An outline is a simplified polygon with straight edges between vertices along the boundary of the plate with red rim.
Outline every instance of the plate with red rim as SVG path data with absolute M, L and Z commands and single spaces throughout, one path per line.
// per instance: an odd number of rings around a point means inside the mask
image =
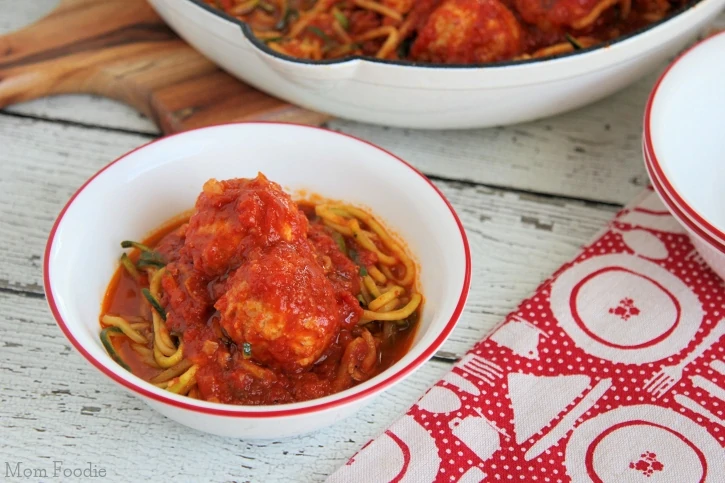
M 644 147 L 643 157 L 644 156 L 646 168 L 653 186 L 655 190 L 663 201 L 671 214 L 692 234 L 697 236 L 714 249 L 725 254 L 725 244 L 721 242 L 694 219 L 688 216 L 682 205 L 678 204 L 677 200 L 672 196 L 657 174 L 653 167 L 651 157 Z
M 650 177 L 653 187 L 660 197 L 671 214 L 686 230 L 690 237 L 691 241 L 702 258 L 721 278 L 725 279 L 725 248 L 716 240 L 693 221 L 686 216 L 673 199 L 669 197 L 666 190 L 662 185 L 650 165 L 649 157 L 645 151 L 644 156 L 648 173 Z
M 725 77 L 725 32 L 719 32 L 700 42 L 679 56 L 663 73 L 652 90 L 645 111 L 643 133 L 643 149 L 645 164 L 654 187 L 673 215 L 688 229 L 698 249 L 706 260 L 721 276 L 725 276 L 725 189 L 725 136 L 722 131 L 725 124 L 725 96 L 722 91 Z
M 223 125 L 195 130 L 153 141 L 113 161 L 88 180 L 69 200 L 51 229 L 44 258 L 44 286 L 49 306 L 61 330 L 79 353 L 103 375 L 166 416 L 195 429 L 225 436 L 253 438 L 277 438 L 308 432 L 333 423 L 349 415 L 376 396 L 406 378 L 430 358 L 451 333 L 464 308 L 470 284 L 471 256 L 465 230 L 449 201 L 422 173 L 391 153 L 362 140 L 323 129 L 291 124 L 254 122 Z M 109 281 L 118 264 L 118 241 L 130 238 L 141 239 L 167 219 L 192 207 L 206 179 L 253 178 L 260 170 L 291 193 L 301 190 L 367 207 L 405 240 L 418 265 L 420 289 L 426 301 L 411 349 L 396 364 L 369 380 L 342 392 L 310 401 L 272 406 L 235 406 L 192 399 L 167 392 L 123 369 L 111 359 L 99 340 L 99 309 Z

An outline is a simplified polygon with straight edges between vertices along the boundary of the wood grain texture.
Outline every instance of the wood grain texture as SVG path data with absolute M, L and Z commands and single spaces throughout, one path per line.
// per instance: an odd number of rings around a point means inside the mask
M 614 208 L 500 190 L 454 182 L 441 181 L 436 183 L 453 204 L 465 225 L 470 240 L 474 262 L 474 273 L 468 310 L 443 350 L 460 355 L 562 263 L 569 259 L 612 215 Z M 0 263 L 4 268 L 0 281 L 0 288 L 42 294 L 41 257 L 52 223 L 65 202 L 82 183 L 111 159 L 147 140 L 137 135 L 104 132 L 72 126 L 60 126 L 43 121 L 14 119 L 0 116 L 0 144 L 8 148 L 0 152 L 0 215 L 9 228 L 0 232 Z
M 210 481 L 262 482 L 285 481 L 314 482 L 322 480 L 397 417 L 450 368 L 448 364 L 433 361 L 351 417 L 329 428 L 313 434 L 279 441 L 248 441 L 218 437 L 191 430 L 165 418 L 109 381 L 72 350 L 57 328 L 42 299 L 0 293 L 0 464 L 0 475 L 5 476 L 5 462 L 22 462 L 27 467 L 47 468 L 51 473 L 54 459 L 63 461 L 66 466 L 86 466 L 89 461 L 107 468 L 109 478 L 98 481 Z M 25 481 L 54 481 L 40 478 Z M 63 478 L 59 481 L 81 481 Z
M 641 81 L 614 95 L 590 106 L 545 120 L 496 129 L 439 132 L 392 129 L 335 119 L 328 124 L 331 128 L 368 139 L 387 148 L 411 162 L 428 174 L 441 177 L 463 179 L 492 186 L 619 204 L 624 204 L 648 183 L 639 146 L 643 105 L 658 73 L 654 73 Z M 52 120 L 62 120 L 150 134 L 159 133 L 153 123 L 126 106 L 101 98 L 74 95 L 41 99 L 8 108 L 9 112 Z M 18 29 L 29 22 L 40 17 L 56 4 L 58 0 L 34 0 L 30 2 L 0 0 L 0 34 Z M 717 20 L 713 28 L 725 28 L 725 12 Z
M 166 419 L 108 381 L 73 351 L 48 313 L 41 289 L 41 256 L 48 230 L 67 197 L 90 175 L 115 156 L 146 141 L 148 137 L 29 119 L 0 116 L 0 211 L 3 228 L 0 232 L 0 264 L 3 268 L 0 285 L 0 435 L 0 463 L 21 461 L 28 467 L 51 468 L 55 459 L 72 466 L 103 462 L 111 481 L 166 481 L 319 482 L 399 416 L 451 367 L 449 363 L 433 359 L 409 378 L 348 419 L 327 429 L 306 436 L 278 441 L 248 441 L 220 438 L 195 432 Z M 611 217 L 612 207 L 444 181 L 437 183 L 456 207 L 468 231 L 474 258 L 473 288 L 467 310 L 440 356 L 455 358 L 486 333 L 545 277 L 576 252 Z
M 99 375 L 73 351 L 53 321 L 42 296 L 40 262 L 48 230 L 64 202 L 87 177 L 116 156 L 154 137 L 156 126 L 126 106 L 97 97 L 63 95 L 12 107 L 8 116 L 0 114 L 0 334 L 0 475 L 4 475 L 5 463 L 22 461 L 26 466 L 51 469 L 54 459 L 71 466 L 106 461 L 108 481 L 319 482 L 393 421 L 451 366 L 435 359 L 351 418 L 325 430 L 298 438 L 263 442 L 221 438 L 199 433 L 167 420 Z M 378 141 L 434 176 L 465 179 L 468 183 L 436 181 L 457 208 L 469 233 L 474 257 L 473 290 L 463 317 L 441 355 L 455 357 L 483 335 L 561 263 L 572 256 L 611 216 L 616 207 L 565 199 L 558 195 L 622 203 L 640 187 L 629 179 L 642 175 L 640 156 L 629 136 L 639 125 L 640 110 L 650 86 L 651 78 L 596 105 L 552 119 L 503 129 L 442 133 L 391 130 L 337 121 L 330 126 Z M 57 0 L 0 0 L 0 33 L 16 29 L 44 15 Z M 545 197 L 521 190 L 552 194 Z M 475 186 L 471 181 L 497 187 Z
M 145 0 L 63 0 L 47 16 L 29 26 L 0 38 L 0 107 L 49 95 L 69 93 L 92 93 L 125 102 L 155 121 L 164 133 L 170 133 L 220 123 L 244 120 L 275 120 L 318 124 L 328 117 L 289 104 L 250 87 L 227 74 L 177 37 L 154 12 Z

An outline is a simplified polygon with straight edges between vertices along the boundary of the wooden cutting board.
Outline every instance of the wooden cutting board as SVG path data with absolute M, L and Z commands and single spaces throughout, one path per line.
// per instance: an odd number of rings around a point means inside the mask
M 167 134 L 214 124 L 245 120 L 285 121 L 319 125 L 329 117 L 295 106 L 254 89 L 221 70 L 178 37 L 144 0 L 61 0 L 59 6 L 43 19 L 19 31 L 0 37 L 0 107 L 54 94 L 85 93 L 101 95 L 129 104 L 153 120 Z

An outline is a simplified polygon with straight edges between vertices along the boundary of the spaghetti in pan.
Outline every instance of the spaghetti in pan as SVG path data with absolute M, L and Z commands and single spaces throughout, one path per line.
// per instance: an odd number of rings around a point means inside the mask
M 312 60 L 333 59 L 356 55 L 392 60 L 458 64 L 486 63 L 509 60 L 546 57 L 605 43 L 657 21 L 685 5 L 685 0 L 203 0 L 207 3 L 248 24 L 256 37 L 278 52 L 293 57 Z
M 278 404 L 309 400 L 335 393 L 367 380 L 394 364 L 406 353 L 412 343 L 424 301 L 418 287 L 416 266 L 404 246 L 368 211 L 344 203 L 321 201 L 295 203 L 280 187 L 260 174 L 256 179 L 208 180 L 192 211 L 169 221 L 144 242 L 123 241 L 120 265 L 107 291 L 100 318 L 102 343 L 112 358 L 126 369 L 164 390 L 203 400 L 240 405 Z

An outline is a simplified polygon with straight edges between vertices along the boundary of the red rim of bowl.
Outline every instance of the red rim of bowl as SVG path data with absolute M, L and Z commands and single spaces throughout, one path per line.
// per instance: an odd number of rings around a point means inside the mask
M 659 178 L 654 171 L 650 155 L 645 147 L 644 155 L 645 165 L 655 190 L 666 205 L 675 218 L 689 230 L 698 236 L 710 246 L 725 255 L 725 247 L 695 224 L 683 212 L 667 191 L 662 185 Z
M 713 234 L 706 239 L 718 238 L 718 245 L 725 244 L 725 233 L 710 223 L 687 203 L 670 182 L 666 176 L 656 155 L 650 131 L 651 111 L 658 91 L 661 84 L 675 65 L 692 51 L 707 42 L 715 38 L 725 34 L 725 31 L 721 31 L 710 36 L 698 42 L 686 50 L 675 59 L 665 70 L 660 76 L 655 85 L 649 97 L 645 108 L 643 136 L 645 148 L 649 155 L 652 168 L 657 175 L 659 179 L 677 205 L 695 221 L 707 230 Z
M 282 406 L 264 411 L 250 411 L 237 408 L 233 405 L 227 405 L 223 408 L 210 408 L 175 400 L 163 395 L 152 392 L 134 382 L 124 379 L 108 369 L 104 364 L 89 353 L 72 334 L 59 312 L 50 282 L 50 256 L 56 232 L 65 214 L 78 195 L 97 177 L 107 169 L 137 151 L 157 142 L 190 132 L 182 132 L 151 141 L 119 157 L 101 169 L 84 183 L 73 195 L 60 212 L 50 232 L 44 255 L 44 289 L 49 307 L 58 325 L 66 337 L 83 357 L 104 374 L 124 387 L 147 398 L 179 408 L 217 416 L 263 418 L 301 415 L 341 406 L 363 399 L 390 386 L 412 372 L 428 360 L 443 343 L 454 327 L 464 309 L 470 286 L 471 272 L 471 255 L 468 240 L 462 224 L 456 212 L 445 196 L 424 174 L 407 162 L 394 154 L 374 144 L 350 135 L 318 127 L 292 123 L 258 121 L 248 122 L 226 123 L 192 130 L 197 131 L 223 126 L 256 124 L 294 126 L 307 129 L 321 130 L 331 134 L 343 136 L 373 147 L 385 153 L 401 163 L 425 180 L 447 206 L 459 229 L 464 249 L 466 265 L 462 290 L 453 313 L 441 332 L 431 344 L 417 357 L 406 366 L 373 385 L 358 393 L 345 396 L 339 399 L 302 408 L 286 409 Z

